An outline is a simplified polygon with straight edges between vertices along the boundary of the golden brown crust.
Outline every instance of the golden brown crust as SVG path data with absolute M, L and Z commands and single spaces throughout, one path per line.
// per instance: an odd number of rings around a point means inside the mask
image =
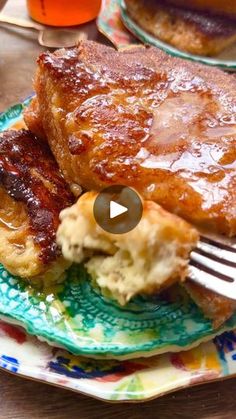
M 107 47 L 90 42 L 84 42 L 77 48 L 57 51 L 53 54 L 46 53 L 40 56 L 35 85 L 39 107 L 38 119 L 42 121 L 51 148 L 63 172 L 69 183 L 80 184 L 85 188 L 98 190 L 108 185 L 120 183 L 135 187 L 147 199 L 154 200 L 168 209 L 195 223 L 232 236 L 236 234 L 236 175 L 235 171 L 236 149 L 236 125 L 235 121 L 236 79 L 216 69 L 206 67 L 170 57 L 155 48 L 130 48 L 127 52 L 119 53 Z M 229 302 L 220 296 L 212 299 L 212 317 L 214 321 L 219 304 L 226 314 Z M 203 290 L 198 304 L 206 307 Z
M 145 30 L 161 40 L 177 48 L 192 54 L 207 56 L 214 56 L 236 41 L 236 23 L 228 18 L 210 15 L 206 12 L 192 11 L 186 8 L 182 9 L 168 4 L 162 1 L 152 0 L 126 0 L 127 10 L 132 19 Z
M 1 197 L 0 212 L 0 227 L 3 239 L 0 254 L 1 261 L 12 273 L 24 276 L 34 276 L 42 272 L 60 256 L 60 252 L 56 244 L 56 231 L 59 224 L 59 214 L 62 209 L 72 204 L 73 200 L 70 192 L 46 143 L 40 140 L 27 130 L 12 131 L 0 133 L 0 193 Z M 4 239 L 6 244 L 3 246 Z
M 35 85 L 41 120 L 51 148 L 68 182 L 80 185 L 86 189 L 98 190 L 112 184 L 123 184 L 136 188 L 144 198 L 156 201 L 166 209 L 179 215 L 195 224 L 232 236 L 236 234 L 236 124 L 235 120 L 236 82 L 235 78 L 216 69 L 173 58 L 154 48 L 136 48 L 120 53 L 110 48 L 88 41 L 81 44 L 79 48 L 58 51 L 53 54 L 45 53 L 39 57 Z
M 40 272 L 38 268 L 40 248 L 34 242 L 30 233 L 29 219 L 27 215 L 26 209 L 23 203 L 15 200 L 9 196 L 2 186 L 0 188 L 0 233 L 1 237 L 0 244 L 0 261 L 5 267 L 8 270 L 13 274 L 25 277 L 29 272 L 33 275 L 36 275 Z M 29 271 L 29 260 L 31 266 Z
M 232 316 L 236 309 L 236 302 L 228 299 L 202 287 L 199 285 L 189 280 L 183 284 L 184 287 L 195 302 L 202 310 L 206 316 L 208 318 L 213 321 L 213 325 L 216 329 Z
M 38 137 L 44 141 L 46 137 L 44 132 L 40 118 L 38 117 L 39 115 L 38 102 L 36 97 L 33 97 L 31 101 L 30 106 L 25 108 L 23 113 L 26 126 L 31 126 L 31 131 Z

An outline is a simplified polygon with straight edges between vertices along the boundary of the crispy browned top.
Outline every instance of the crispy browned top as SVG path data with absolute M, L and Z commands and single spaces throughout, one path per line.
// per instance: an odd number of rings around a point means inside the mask
M 111 48 L 87 41 L 76 48 L 41 54 L 38 60 L 39 68 L 35 84 L 43 127 L 48 137 L 50 146 L 68 181 L 81 184 L 85 189 L 99 189 L 111 184 L 123 184 L 135 187 L 146 199 L 154 200 L 169 210 L 176 213 L 193 222 L 232 235 L 236 235 L 236 78 L 217 69 L 174 58 L 157 49 L 137 47 L 123 52 L 118 52 Z
M 214 36 L 228 36 L 233 35 L 236 31 L 236 21 L 231 19 L 230 17 L 215 15 L 208 11 L 209 10 L 201 11 L 190 10 L 188 4 L 185 4 L 185 7 L 181 8 L 171 4 L 168 0 L 145 0 L 144 5 L 153 13 L 161 8 L 166 11 L 175 18 L 178 17 L 182 18 L 185 21 L 193 24 L 197 26 L 201 31 L 208 36 L 216 37 Z M 135 0 L 125 0 L 128 6 L 130 2 L 135 2 Z
M 55 238 L 56 231 L 59 224 L 59 214 L 62 209 L 72 204 L 73 199 L 69 190 L 47 145 L 47 144 L 37 138 L 30 132 L 23 129 L 19 131 L 7 131 L 0 134 L 0 183 L 10 196 L 16 200 L 23 202 L 26 207 L 29 219 L 31 231 L 34 241 L 40 246 L 41 250 L 40 257 L 44 264 L 48 263 L 55 259 L 58 254 Z

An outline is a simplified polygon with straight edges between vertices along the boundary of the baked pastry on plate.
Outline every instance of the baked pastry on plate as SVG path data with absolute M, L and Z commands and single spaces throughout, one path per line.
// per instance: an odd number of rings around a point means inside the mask
M 106 46 L 87 41 L 74 48 L 41 54 L 38 60 L 38 68 L 35 80 L 36 98 L 33 107 L 28 109 L 25 120 L 29 128 L 33 129 L 41 125 L 53 153 L 67 181 L 74 188 L 77 184 L 88 190 L 100 190 L 107 186 L 118 184 L 134 187 L 145 200 L 153 200 L 170 212 L 175 213 L 196 225 L 232 236 L 236 235 L 236 125 L 235 114 L 236 92 L 236 79 L 230 75 L 216 69 L 174 58 L 155 48 L 134 47 L 122 52 L 118 52 Z
M 39 57 L 35 85 L 37 97 L 25 116 L 26 124 L 33 129 L 42 130 L 67 181 L 75 190 L 79 185 L 88 190 L 99 190 L 113 184 L 121 184 L 136 188 L 145 200 L 152 200 L 196 225 L 232 236 L 236 235 L 236 135 L 235 106 L 236 79 L 218 69 L 210 68 L 173 58 L 154 48 L 135 47 L 123 52 L 118 52 L 111 48 L 88 41 L 74 48 L 43 54 Z M 192 296 L 214 322 L 222 322 L 231 316 L 235 309 L 235 303 L 212 293 L 186 284 Z
M 207 11 L 192 10 L 189 4 L 195 2 L 180 2 L 176 1 L 150 0 L 125 0 L 128 14 L 139 26 L 157 38 L 181 50 L 192 54 L 204 56 L 214 56 L 218 54 L 226 48 L 236 42 L 236 20 L 233 20 L 231 16 L 223 16 L 211 14 Z M 184 7 L 177 7 L 179 2 Z M 206 1 L 205 9 L 208 10 Z
M 0 261 L 9 272 L 20 277 L 35 279 L 43 278 L 45 282 L 58 279 L 70 264 L 63 258 L 56 242 L 56 233 L 59 222 L 59 214 L 61 210 L 73 203 L 73 197 L 60 172 L 47 144 L 40 140 L 27 130 L 11 130 L 0 133 L 0 233 L 1 237 L 0 244 Z
M 138 294 L 154 294 L 176 282 L 185 280 L 187 273 L 187 268 L 190 252 L 196 245 L 198 238 L 197 231 L 180 218 L 164 210 L 157 204 L 151 201 L 144 201 L 142 219 L 134 229 L 124 234 L 113 234 L 103 230 L 96 222 L 93 213 L 94 202 L 98 194 L 94 192 L 87 192 L 71 207 L 61 212 L 61 223 L 58 230 L 57 239 L 65 258 L 73 262 L 79 262 L 87 261 L 86 266 L 88 271 L 101 288 L 111 293 L 112 297 L 118 300 L 121 305 L 125 304 L 133 297 Z
M 190 252 L 196 245 L 198 238 L 197 231 L 178 217 L 167 212 L 153 201 L 143 201 L 143 215 L 139 224 L 131 231 L 125 234 L 113 234 L 105 231 L 96 223 L 93 212 L 94 203 L 97 196 L 97 192 L 87 192 L 71 207 L 62 211 L 60 218 L 61 222 L 57 234 L 57 239 L 65 258 L 72 262 L 85 262 L 86 267 L 92 278 L 106 294 L 117 300 L 123 306 L 133 297 L 138 294 L 156 294 L 169 287 L 176 282 L 180 282 L 196 303 L 202 310 L 207 318 L 211 319 L 215 329 L 223 323 L 233 314 L 236 308 L 236 302 L 218 295 L 186 279 L 188 272 L 188 263 Z

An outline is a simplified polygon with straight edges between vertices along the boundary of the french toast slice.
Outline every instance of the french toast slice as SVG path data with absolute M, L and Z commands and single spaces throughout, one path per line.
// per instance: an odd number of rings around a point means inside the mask
M 46 283 L 58 279 L 69 265 L 67 261 L 62 257 L 60 250 L 56 243 L 56 233 L 59 222 L 59 214 L 61 210 L 73 203 L 73 197 L 62 176 L 46 142 L 40 140 L 27 130 L 11 130 L 0 133 L 0 232 L 1 236 L 0 245 L 0 261 L 8 271 L 21 277 L 38 279 L 42 276 Z
M 67 181 L 75 192 L 80 188 L 97 191 L 114 184 L 122 184 L 135 188 L 145 200 L 155 201 L 169 211 L 175 213 L 194 224 L 230 236 L 236 236 L 236 122 L 235 117 L 236 95 L 236 78 L 222 71 L 171 57 L 156 48 L 134 47 L 122 52 L 117 52 L 112 48 L 89 41 L 83 41 L 78 47 L 40 54 L 35 82 L 36 97 L 33 112 L 29 108 L 25 118 L 26 124 L 32 128 L 41 126 L 48 140 L 51 149 Z M 199 297 L 192 291 L 192 296 L 208 317 L 217 323 L 220 309 L 222 314 L 219 322 L 224 322 L 235 311 L 235 305 L 222 297 L 212 298 L 212 305 L 208 304 L 208 296 L 202 289 Z
M 181 50 L 192 54 L 204 56 L 214 56 L 218 54 L 228 47 L 236 42 L 236 21 L 229 17 L 221 16 L 210 14 L 206 11 L 195 11 L 190 9 L 188 4 L 181 8 L 175 6 L 161 0 L 126 0 L 127 11 L 131 18 L 141 27 L 146 31 L 155 37 Z
M 38 60 L 38 68 L 35 80 L 37 108 L 34 103 L 33 112 L 29 108 L 25 118 L 26 124 L 33 129 L 41 124 L 52 151 L 68 183 L 73 187 L 81 186 L 88 190 L 98 190 L 114 184 L 121 184 L 135 188 L 143 198 L 153 200 L 169 211 L 177 214 L 196 225 L 232 236 L 236 235 L 236 121 L 235 117 L 236 95 L 236 79 L 222 71 L 171 57 L 156 48 L 131 48 L 123 52 L 118 52 L 109 47 L 88 41 L 74 48 L 41 54 Z M 37 116 L 34 109 L 38 108 Z

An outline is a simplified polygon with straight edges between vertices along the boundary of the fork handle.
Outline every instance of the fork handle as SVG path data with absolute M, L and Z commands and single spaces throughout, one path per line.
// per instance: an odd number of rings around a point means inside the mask
M 19 27 L 37 30 L 42 30 L 43 28 L 43 26 L 37 24 L 37 23 L 30 21 L 13 17 L 5 15 L 1 13 L 0 14 L 0 24 L 3 23 L 10 24 L 8 25 L 13 25 Z

